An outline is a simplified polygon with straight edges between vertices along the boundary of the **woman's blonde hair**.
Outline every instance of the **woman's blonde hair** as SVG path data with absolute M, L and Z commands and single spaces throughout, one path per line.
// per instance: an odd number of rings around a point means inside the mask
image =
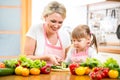
M 87 38 L 88 36 L 93 37 L 91 42 L 90 46 L 94 44 L 95 47 L 98 53 L 97 43 L 96 36 L 92 33 L 91 32 L 88 25 L 79 25 L 75 28 L 74 29 L 72 32 L 72 33 L 71 37 L 76 39 L 83 38 Z
M 53 1 L 47 5 L 44 9 L 42 17 L 44 18 L 45 17 L 49 15 L 54 13 L 58 13 L 64 18 L 66 18 L 66 9 L 64 5 L 60 3 L 57 2 L 57 1 Z

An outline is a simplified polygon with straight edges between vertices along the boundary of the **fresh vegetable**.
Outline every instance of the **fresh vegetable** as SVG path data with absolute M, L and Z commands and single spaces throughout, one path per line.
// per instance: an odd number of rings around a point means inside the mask
M 61 65 L 63 68 L 68 68 L 68 67 L 70 63 L 66 62 L 62 62 Z
M 39 75 L 40 73 L 40 69 L 38 68 L 31 68 L 30 70 L 30 74 L 35 75 Z
M 5 64 L 2 62 L 0 62 L 0 68 L 5 68 Z
M 75 75 L 76 73 L 75 72 L 75 68 L 79 67 L 79 64 L 75 63 L 71 63 L 69 66 L 69 67 L 71 74 Z
M 119 78 L 120 80 L 120 67 L 113 70 L 117 70 L 119 73 L 118 79 Z
M 15 69 L 15 74 L 17 75 L 21 75 L 22 73 L 23 67 L 21 66 L 17 66 Z
M 68 68 L 69 63 L 63 62 L 62 61 L 61 65 L 52 65 L 51 68 L 54 69 L 63 69 Z
M 118 78 L 119 74 L 120 73 L 116 70 L 110 70 L 108 73 L 109 77 L 112 78 Z
M 20 56 L 18 60 L 21 62 L 21 66 L 29 68 L 40 68 L 46 65 L 46 62 L 42 60 L 38 60 L 36 59 L 37 60 L 33 60 L 29 58 L 28 58 L 25 56 Z
M 85 67 L 85 74 L 88 75 L 91 71 L 92 70 L 88 67 Z
M 52 65 L 51 68 L 54 69 L 62 69 L 64 67 L 60 66 Z
M 12 68 L 0 68 L 0 76 L 3 76 L 10 75 L 14 74 L 14 69 Z
M 4 63 L 6 67 L 11 68 L 15 68 L 16 66 L 17 63 L 18 65 L 18 60 L 16 59 L 11 59 L 9 60 L 5 60 Z
M 93 80 L 101 80 L 102 79 L 102 75 L 99 73 L 95 72 L 91 72 L 90 74 L 90 78 Z
M 21 65 L 21 61 L 19 59 L 16 65 L 16 67 Z
M 103 78 L 109 77 L 108 76 L 109 68 L 97 67 L 93 68 L 93 69 L 90 73 L 89 75 L 91 79 L 100 80 Z
M 102 69 L 103 74 L 104 72 L 103 77 L 108 77 L 108 73 L 110 69 L 108 68 L 102 68 Z
M 29 76 L 29 72 L 30 73 L 28 68 L 23 68 L 22 72 L 22 76 Z
M 25 56 L 20 56 L 19 58 L 15 59 L 5 60 L 4 63 L 6 66 L 6 67 L 13 68 L 17 68 L 15 67 L 20 66 L 28 68 L 40 68 L 46 65 L 46 62 L 42 60 L 33 60 L 29 58 L 28 58 Z
M 42 60 L 43 61 L 37 60 L 35 60 L 31 63 L 30 68 L 40 68 L 46 65 L 46 62 Z
M 40 68 L 41 73 L 44 74 L 49 74 L 51 71 L 51 66 L 47 64 L 47 65 L 44 66 Z
M 86 66 L 92 69 L 92 68 L 97 67 L 101 67 L 102 65 L 102 64 L 98 59 L 94 58 L 87 58 L 85 62 L 81 63 L 80 62 L 80 66 L 82 66 L 86 67 Z
M 75 71 L 76 75 L 80 75 L 80 76 L 84 75 L 86 70 L 85 71 L 85 67 L 80 66 L 76 68 L 75 67 Z
M 104 67 L 108 67 L 110 69 L 114 69 L 119 68 L 119 65 L 116 60 L 112 58 L 108 58 L 103 64 Z

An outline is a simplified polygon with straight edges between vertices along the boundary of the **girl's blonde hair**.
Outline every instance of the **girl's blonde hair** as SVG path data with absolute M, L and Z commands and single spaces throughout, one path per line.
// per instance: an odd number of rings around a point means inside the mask
M 75 28 L 74 29 L 72 32 L 72 36 L 71 34 L 72 38 L 78 39 L 81 38 L 87 38 L 88 36 L 93 37 L 93 38 L 90 45 L 91 46 L 94 44 L 95 47 L 98 53 L 98 50 L 97 43 L 96 36 L 92 33 L 91 32 L 88 25 L 79 25 Z
M 64 5 L 60 3 L 56 2 L 58 1 L 54 1 L 50 3 L 44 8 L 43 14 L 42 18 L 43 16 L 43 18 L 49 15 L 54 13 L 58 13 L 64 18 L 66 18 L 66 9 Z

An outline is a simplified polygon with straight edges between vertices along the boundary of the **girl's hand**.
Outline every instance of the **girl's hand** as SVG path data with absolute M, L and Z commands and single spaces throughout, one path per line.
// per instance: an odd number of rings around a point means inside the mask
M 72 58 L 72 62 L 76 63 L 80 63 L 83 62 L 83 58 Z

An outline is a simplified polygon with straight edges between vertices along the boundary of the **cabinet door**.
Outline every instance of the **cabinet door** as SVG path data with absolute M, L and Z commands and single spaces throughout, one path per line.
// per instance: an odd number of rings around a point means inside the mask
M 0 61 L 2 61 L 5 57 L 6 59 L 10 58 L 17 56 L 18 56 L 22 53 L 22 49 L 24 45 L 23 40 L 24 40 L 23 37 L 24 39 L 23 35 L 25 35 L 26 31 L 25 33 L 27 26 L 28 28 L 27 23 L 27 19 L 28 17 L 26 13 L 27 9 L 28 9 L 26 4 L 28 0 L 0 0 Z

